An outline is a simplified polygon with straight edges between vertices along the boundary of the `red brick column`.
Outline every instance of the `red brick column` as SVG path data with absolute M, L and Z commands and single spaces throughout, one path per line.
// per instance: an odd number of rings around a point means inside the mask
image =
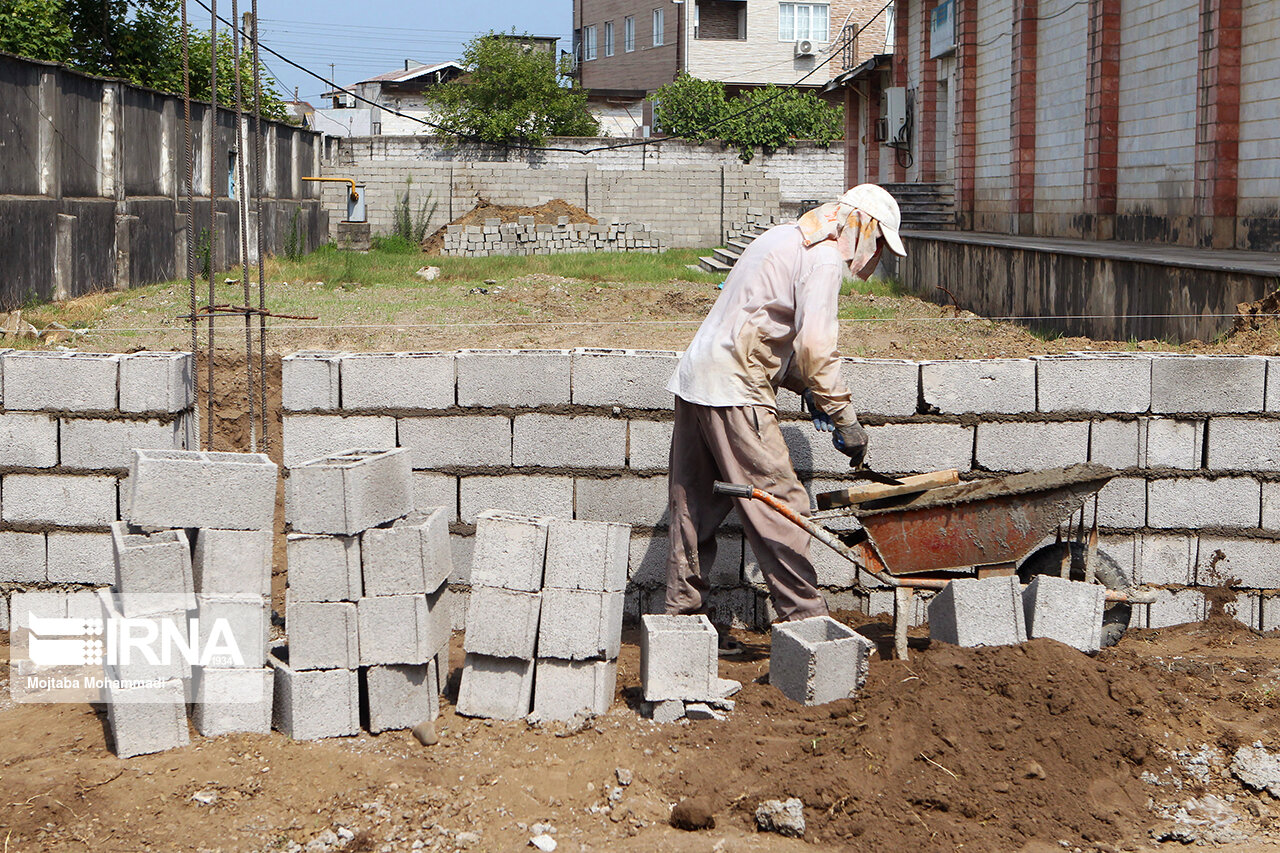
M 922 0 L 918 23 L 921 28 L 920 50 L 921 76 L 915 104 L 915 119 L 918 141 L 917 158 L 919 181 L 932 183 L 938 179 L 937 158 L 937 126 L 938 92 L 937 61 L 930 59 L 930 16 L 938 0 Z
M 873 183 L 878 183 L 880 179 L 880 162 L 882 151 L 882 144 L 876 140 L 876 121 L 883 116 L 884 106 L 882 102 L 882 95 L 881 74 L 873 73 L 869 75 L 867 104 L 868 116 L 866 182 Z
M 958 227 L 963 230 L 971 230 L 973 226 L 975 204 L 977 88 L 976 59 L 978 0 L 956 0 L 954 7 L 957 46 L 955 75 L 957 90 L 955 94 L 956 112 L 955 207 Z
M 1120 51 L 1120 0 L 1089 0 L 1087 60 L 1088 71 L 1086 103 L 1084 182 L 1085 210 L 1093 219 L 1092 236 L 1096 239 L 1113 239 L 1117 206 L 1117 175 L 1119 123 L 1118 106 Z
M 1195 160 L 1195 200 L 1198 240 L 1203 247 L 1228 248 L 1235 246 L 1237 204 L 1239 123 L 1240 109 L 1242 0 L 1201 0 Z
M 860 96 L 856 88 L 857 83 L 850 83 L 844 87 L 844 127 L 845 151 L 844 188 L 851 188 L 859 183 L 859 151 L 863 139 L 860 129 Z M 869 134 L 866 143 L 869 148 L 874 145 L 874 134 Z
M 1034 234 L 1036 144 L 1036 101 L 1038 26 L 1038 0 L 1013 0 L 1011 92 L 1011 166 L 1012 212 L 1017 234 Z
M 893 61 L 894 86 L 903 87 L 908 86 L 908 68 L 910 15 L 909 10 L 912 0 L 898 0 L 895 4 L 895 47 Z M 904 182 L 906 178 L 906 170 L 901 164 L 903 158 L 898 157 L 896 149 L 891 173 L 893 182 Z

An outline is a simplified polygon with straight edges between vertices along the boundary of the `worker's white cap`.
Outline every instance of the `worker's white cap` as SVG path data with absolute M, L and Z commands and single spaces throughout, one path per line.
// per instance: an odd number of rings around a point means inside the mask
M 891 250 L 899 256 L 907 256 L 899 231 L 901 220 L 899 205 L 891 194 L 877 184 L 865 183 L 850 189 L 839 199 L 840 203 L 861 210 L 879 222 L 881 232 Z

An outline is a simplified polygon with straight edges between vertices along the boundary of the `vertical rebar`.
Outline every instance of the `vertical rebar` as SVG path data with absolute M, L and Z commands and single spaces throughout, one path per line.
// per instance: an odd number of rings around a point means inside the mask
M 217 179 L 218 94 L 217 81 L 217 33 L 218 27 L 217 0 L 210 0 L 211 25 L 210 38 L 210 108 L 211 114 L 209 144 L 210 175 L 209 179 L 210 213 L 209 252 L 208 261 L 209 309 L 207 352 L 207 437 L 206 450 L 215 450 L 214 435 L 214 368 L 215 336 L 213 307 L 216 303 L 216 273 L 217 217 Z
M 192 125 L 190 59 L 189 47 L 190 31 L 187 0 L 182 0 L 182 53 L 184 96 L 185 172 L 187 183 L 186 202 L 187 262 L 191 332 L 192 377 L 193 389 L 199 388 L 198 351 L 198 325 L 196 317 L 196 247 L 197 239 L 196 230 L 194 174 L 195 163 L 194 140 Z M 191 416 L 196 421 L 191 432 L 195 437 L 197 451 L 200 443 L 199 418 L 199 406 L 195 405 Z
M 242 24 L 238 12 L 238 0 L 232 0 L 232 35 L 233 73 L 235 77 L 236 147 L 238 153 L 236 158 L 237 204 L 242 282 L 245 311 L 244 316 L 246 371 L 246 394 L 249 420 L 250 442 L 250 451 L 257 452 L 257 425 L 254 413 L 254 373 L 252 359 L 252 317 L 248 310 L 251 300 L 248 267 L 248 202 L 247 159 L 245 145 L 242 78 L 241 74 Z
M 260 72 L 260 60 L 258 36 L 258 0 L 252 0 L 252 23 L 254 103 L 254 190 L 257 221 L 258 308 L 265 312 L 264 241 L 262 231 L 262 181 L 263 143 L 261 129 L 261 102 L 262 94 Z M 259 379 L 262 451 L 266 453 L 269 449 L 269 428 L 267 410 L 266 313 L 259 313 Z

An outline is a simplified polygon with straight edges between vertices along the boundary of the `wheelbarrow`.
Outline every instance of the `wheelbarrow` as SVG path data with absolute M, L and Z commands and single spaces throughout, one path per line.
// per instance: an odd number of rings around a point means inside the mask
M 907 657 L 907 636 L 914 589 L 941 590 L 954 577 L 1018 575 L 1025 584 L 1036 574 L 1052 574 L 1107 585 L 1104 639 L 1113 643 L 1128 625 L 1131 603 L 1151 601 L 1151 593 L 1133 587 L 1122 568 L 1098 548 L 1096 498 L 1091 525 L 1086 533 L 1086 504 L 1116 473 L 1101 465 L 1080 464 L 1072 466 L 968 481 L 901 494 L 902 488 L 883 490 L 891 496 L 875 497 L 876 489 L 868 489 L 868 497 L 804 517 L 773 495 L 748 484 L 715 483 L 714 492 L 740 498 L 759 500 L 859 567 L 858 586 L 870 586 L 863 573 L 894 592 L 895 655 L 902 660 Z M 853 517 L 860 525 L 849 531 L 829 530 L 824 522 Z M 1056 542 L 1030 553 L 1056 530 Z M 820 495 L 819 505 L 832 502 L 821 500 L 846 493 L 836 492 Z

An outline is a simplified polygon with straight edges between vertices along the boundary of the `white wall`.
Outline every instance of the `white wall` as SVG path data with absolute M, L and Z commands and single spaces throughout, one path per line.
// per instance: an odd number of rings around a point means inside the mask
M 747 0 L 747 38 L 743 40 L 697 40 L 692 38 L 691 15 L 686 15 L 688 30 L 686 68 L 693 77 L 733 83 L 785 83 L 797 81 L 831 55 L 825 51 L 832 46 L 832 42 L 815 42 L 816 57 L 794 57 L 794 41 L 779 42 L 779 0 Z M 806 80 L 806 84 L 822 85 L 828 77 L 825 67 Z M 668 4 L 668 15 L 674 15 L 676 6 Z
M 1038 65 L 1036 100 L 1037 131 L 1035 208 L 1038 213 L 1070 215 L 1079 211 L 1084 198 L 1084 144 L 1087 69 L 1087 6 L 1071 0 L 1043 0 L 1039 6 Z
M 978 4 L 977 36 L 979 43 L 989 43 L 977 51 L 976 73 L 977 85 L 977 115 L 975 171 L 975 226 L 981 230 L 1007 230 L 1010 220 L 1011 182 L 1010 98 L 1011 94 L 1011 37 L 1012 15 L 1011 0 L 991 0 Z
M 1280 202 L 1280 4 L 1272 0 L 1245 0 L 1242 66 L 1238 196 L 1240 216 L 1265 214 L 1275 216 Z

